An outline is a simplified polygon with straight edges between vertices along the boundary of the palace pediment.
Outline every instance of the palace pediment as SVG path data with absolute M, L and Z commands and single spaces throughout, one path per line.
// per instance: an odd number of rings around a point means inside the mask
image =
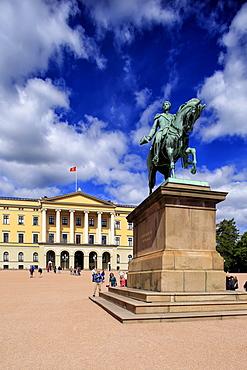
M 87 194 L 80 191 L 72 193 L 58 196 L 49 198 L 43 198 L 42 197 L 41 202 L 43 206 L 48 205 L 54 204 L 56 206 L 60 204 L 63 205 L 84 206 L 86 205 L 89 206 L 95 207 L 100 206 L 100 207 L 104 206 L 110 208 L 115 208 L 117 207 L 113 203 L 109 202 L 103 200 Z

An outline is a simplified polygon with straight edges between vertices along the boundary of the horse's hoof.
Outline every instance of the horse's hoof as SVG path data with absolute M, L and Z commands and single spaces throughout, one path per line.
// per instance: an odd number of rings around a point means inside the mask
M 193 175 L 196 174 L 196 168 L 192 168 L 191 171 L 191 172 Z

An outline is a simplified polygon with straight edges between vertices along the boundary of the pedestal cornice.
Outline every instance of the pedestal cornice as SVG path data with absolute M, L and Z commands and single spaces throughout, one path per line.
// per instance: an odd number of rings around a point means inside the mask
M 216 204 L 220 202 L 224 201 L 228 193 L 226 192 L 212 191 L 209 186 L 202 186 L 194 184 L 188 183 L 177 183 L 167 182 L 166 184 L 160 186 L 149 196 L 132 211 L 127 217 L 128 222 L 132 222 L 141 214 L 155 204 L 157 205 L 161 201 L 160 206 L 164 206 L 169 204 L 173 204 L 178 206 L 183 204 L 187 205 L 187 201 L 195 201 L 195 206 L 202 207 L 211 208 L 215 208 Z

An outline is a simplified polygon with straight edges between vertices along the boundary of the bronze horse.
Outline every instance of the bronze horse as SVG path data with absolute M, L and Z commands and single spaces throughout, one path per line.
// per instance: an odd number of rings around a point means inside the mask
M 189 147 L 189 134 L 193 129 L 195 121 L 199 118 L 204 107 L 199 99 L 193 98 L 181 106 L 172 121 L 168 130 L 165 134 L 161 143 L 159 161 L 158 166 L 153 163 L 154 152 L 153 147 L 153 144 L 147 158 L 147 164 L 149 175 L 148 174 L 150 194 L 151 194 L 156 182 L 156 172 L 158 171 L 163 174 L 165 179 L 169 177 L 175 177 L 175 163 L 182 157 L 183 167 L 186 168 L 192 164 L 191 173 L 196 174 L 196 149 Z M 192 155 L 192 159 L 190 159 L 189 155 Z

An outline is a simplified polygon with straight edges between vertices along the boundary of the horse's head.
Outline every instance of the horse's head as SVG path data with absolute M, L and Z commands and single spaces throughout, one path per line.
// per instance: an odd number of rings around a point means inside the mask
M 177 115 L 179 115 L 182 122 L 184 132 L 188 133 L 192 131 L 193 130 L 193 126 L 196 120 L 200 117 L 201 113 L 205 106 L 205 105 L 200 104 L 201 102 L 202 101 L 196 98 L 193 98 L 181 106 L 178 111 Z

